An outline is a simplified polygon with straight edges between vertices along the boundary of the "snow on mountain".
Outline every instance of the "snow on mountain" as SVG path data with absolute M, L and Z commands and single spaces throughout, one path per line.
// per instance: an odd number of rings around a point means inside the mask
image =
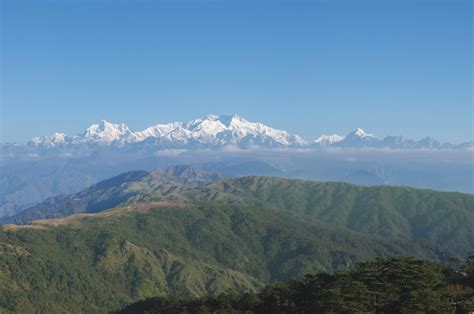
M 187 144 L 216 147 L 227 145 L 235 145 L 241 147 L 261 146 L 266 147 L 294 147 L 307 145 L 307 141 L 296 135 L 291 134 L 285 131 L 275 129 L 260 123 L 250 122 L 236 115 L 226 116 L 209 115 L 205 118 L 192 120 L 186 123 L 178 122 L 166 124 L 158 124 L 141 131 L 133 132 L 124 124 L 114 124 L 104 120 L 90 126 L 81 134 L 68 140 L 64 135 L 62 141 L 56 142 L 63 144 L 102 144 L 123 146 L 125 144 L 138 143 L 146 141 L 154 143 L 158 145 L 162 144 L 168 147 L 175 147 L 186 148 Z M 49 146 L 52 137 L 33 138 L 33 143 L 37 146 Z
M 53 133 L 53 135 L 49 136 L 36 137 L 31 140 L 28 144 L 32 146 L 42 146 L 52 148 L 56 146 L 57 145 L 65 143 L 67 138 L 65 134 L 63 133 Z
M 182 144 L 186 144 L 190 142 L 213 146 L 232 145 L 236 145 L 246 147 L 252 145 L 265 145 L 273 147 L 282 146 L 298 146 L 305 145 L 307 142 L 300 137 L 296 135 L 289 134 L 288 132 L 274 129 L 263 124 L 250 122 L 236 115 L 228 116 L 224 115 L 220 116 L 213 115 L 209 115 L 205 118 L 192 120 L 186 123 L 177 122 L 168 124 L 162 124 L 151 127 L 140 132 L 135 132 L 134 135 L 137 141 L 153 138 L 159 139 L 162 142 L 172 142 Z
M 176 122 L 165 124 L 158 124 L 136 132 L 132 131 L 124 124 L 116 124 L 103 120 L 98 123 L 93 124 L 82 133 L 71 138 L 62 133 L 55 133 L 50 136 L 37 137 L 28 142 L 28 147 L 50 148 L 61 147 L 79 147 L 83 144 L 122 147 L 129 144 L 138 149 L 142 147 L 179 149 L 216 148 L 230 145 L 242 148 L 250 148 L 254 147 L 263 148 L 326 148 L 330 147 L 343 148 L 385 148 L 408 149 L 472 149 L 472 143 L 467 143 L 456 145 L 447 143 L 442 144 L 430 137 L 417 141 L 397 136 L 387 136 L 381 140 L 360 128 L 356 129 L 345 136 L 334 135 L 323 135 L 311 143 L 297 135 L 291 134 L 285 131 L 275 129 L 261 123 L 249 121 L 236 115 L 209 115 L 203 118 L 192 120 L 188 122 Z
M 317 146 L 324 147 L 332 146 L 339 147 L 364 147 L 369 145 L 379 140 L 372 134 L 365 132 L 362 128 L 358 128 L 344 136 L 340 136 L 336 134 L 330 135 L 323 135 L 314 141 Z
M 323 135 L 321 136 L 313 142 L 322 147 L 324 147 L 329 146 L 333 144 L 341 141 L 345 139 L 345 137 L 344 136 L 340 136 L 336 134 L 332 134 L 334 135 Z
M 358 128 L 348 134 L 344 139 L 335 143 L 334 146 L 341 147 L 356 147 L 354 148 L 370 147 L 374 144 L 379 141 L 374 135 L 366 132 L 362 128 Z
M 291 134 L 285 131 L 274 129 L 261 123 L 250 122 L 236 115 L 228 116 L 220 116 L 210 115 L 203 119 L 194 120 L 186 124 L 186 128 L 193 133 L 193 138 L 201 142 L 216 145 L 225 145 L 231 144 L 244 146 L 261 145 L 272 147 L 285 146 L 302 146 L 307 144 L 307 141 L 296 135 Z
M 163 124 L 158 124 L 154 126 L 147 128 L 142 131 L 134 132 L 132 136 L 131 135 L 132 142 L 140 142 L 145 140 L 148 138 L 167 138 L 172 139 L 171 134 L 180 135 L 181 133 L 184 138 L 186 133 L 186 131 L 182 127 L 182 122 L 173 122 L 175 123 Z
M 130 129 L 124 124 L 114 124 L 109 122 L 105 120 L 101 120 L 100 123 L 91 125 L 90 127 L 86 129 L 81 138 L 79 136 L 79 140 L 86 142 L 90 142 L 103 143 L 109 144 L 115 141 L 120 140 L 127 139 L 128 137 L 132 137 L 132 133 Z
M 361 128 L 357 128 L 357 129 L 350 133 L 349 134 L 347 137 L 348 138 L 352 137 L 365 138 L 375 138 L 375 136 L 366 132 L 362 129 Z
M 193 132 L 195 137 L 198 138 L 202 137 L 205 138 L 211 136 L 215 137 L 218 133 L 226 131 L 229 127 L 224 124 L 228 122 L 228 116 L 222 116 L 222 122 L 220 117 L 215 115 L 209 115 L 203 119 L 198 119 L 192 120 L 185 124 L 184 127 L 191 132 Z

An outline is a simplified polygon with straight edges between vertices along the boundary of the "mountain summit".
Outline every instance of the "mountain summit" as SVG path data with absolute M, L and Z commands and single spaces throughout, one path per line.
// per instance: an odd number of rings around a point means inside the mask
M 124 124 L 114 124 L 109 122 L 105 120 L 101 120 L 100 123 L 91 125 L 82 135 L 82 140 L 87 141 L 92 141 L 108 143 L 126 138 L 132 134 L 129 128 Z
M 312 142 L 306 140 L 299 136 L 283 130 L 275 129 L 262 123 L 249 121 L 237 115 L 211 115 L 197 119 L 186 122 L 175 122 L 164 124 L 157 124 L 140 131 L 133 131 L 124 124 L 116 124 L 103 120 L 88 127 L 83 133 L 73 137 L 68 137 L 63 133 L 56 133 L 51 136 L 36 137 L 27 144 L 29 148 L 51 149 L 57 147 L 74 147 L 78 145 L 92 145 L 122 147 L 126 145 L 135 145 L 134 149 L 139 148 L 140 144 L 153 149 L 212 149 L 229 146 L 237 147 L 242 149 L 255 148 L 267 149 L 272 148 L 326 148 L 330 147 L 341 148 L 374 148 L 425 149 L 472 149 L 473 143 L 464 143 L 459 145 L 449 144 L 442 144 L 432 138 L 428 137 L 419 141 L 390 136 L 380 139 L 359 127 L 345 136 L 335 135 L 323 135 Z
M 347 136 L 347 138 L 352 137 L 364 138 L 369 137 L 375 138 L 375 136 L 366 132 L 362 129 L 361 128 L 357 128 Z

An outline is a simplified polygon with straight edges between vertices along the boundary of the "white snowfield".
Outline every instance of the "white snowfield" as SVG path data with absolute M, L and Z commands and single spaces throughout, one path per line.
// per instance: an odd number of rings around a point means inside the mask
M 63 133 L 55 133 L 50 136 L 36 137 L 29 142 L 28 146 L 47 148 L 88 144 L 103 145 L 114 145 L 121 146 L 143 142 L 152 145 L 167 147 L 177 147 L 187 149 L 198 147 L 207 147 L 212 148 L 232 145 L 244 148 L 256 147 L 263 148 L 326 148 L 330 147 L 353 148 L 404 148 L 437 149 L 441 148 L 456 149 L 471 149 L 473 146 L 472 142 L 455 145 L 447 143 L 442 144 L 432 138 L 428 137 L 418 141 L 404 138 L 400 136 L 388 136 L 383 139 L 379 139 L 359 127 L 344 137 L 336 134 L 330 135 L 323 135 L 311 142 L 306 140 L 299 136 L 283 130 L 277 130 L 261 123 L 251 122 L 236 115 L 208 115 L 207 117 L 186 122 L 176 122 L 165 124 L 158 124 L 147 128 L 141 131 L 132 131 L 124 124 L 115 124 L 104 120 L 92 125 L 79 135 L 68 137 Z

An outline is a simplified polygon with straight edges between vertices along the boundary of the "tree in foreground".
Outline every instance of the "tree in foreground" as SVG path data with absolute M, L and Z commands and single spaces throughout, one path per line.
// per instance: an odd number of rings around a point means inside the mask
M 473 283 L 474 269 L 474 254 L 471 254 L 463 268 L 462 276 L 447 266 L 409 257 L 399 257 L 388 259 L 377 258 L 373 261 L 359 264 L 351 271 L 326 274 L 307 275 L 303 280 L 295 280 L 266 287 L 256 294 L 248 293 L 241 295 L 229 292 L 217 296 L 198 299 L 154 299 L 142 301 L 124 308 L 120 313 L 281 313 L 355 313 L 359 312 L 374 313 L 413 313 L 417 312 L 434 313 L 464 313 L 474 309 L 474 287 Z

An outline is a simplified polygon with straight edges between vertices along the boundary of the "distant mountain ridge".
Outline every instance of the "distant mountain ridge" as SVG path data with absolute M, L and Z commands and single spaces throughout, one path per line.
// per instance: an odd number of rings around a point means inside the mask
M 177 165 L 169 167 L 162 172 L 138 170 L 127 172 L 100 182 L 89 187 L 76 194 L 62 195 L 47 198 L 45 201 L 24 210 L 16 215 L 9 217 L 0 218 L 0 223 L 23 223 L 34 220 L 58 218 L 80 213 L 95 213 L 127 203 L 133 202 L 142 195 L 153 195 L 155 200 L 174 198 L 173 196 L 186 188 L 191 188 L 203 184 L 219 180 L 225 177 L 218 173 L 209 172 L 187 165 Z
M 35 137 L 25 145 L 3 145 L 6 151 L 17 148 L 38 149 L 69 149 L 86 146 L 109 146 L 119 148 L 126 146 L 136 146 L 154 147 L 160 149 L 212 149 L 233 146 L 244 149 L 253 148 L 297 148 L 320 149 L 333 147 L 338 148 L 385 148 L 408 149 L 472 149 L 474 143 L 470 142 L 460 144 L 442 143 L 430 137 L 419 140 L 406 139 L 400 136 L 388 136 L 382 139 L 359 128 L 344 136 L 336 135 L 323 135 L 315 140 L 309 141 L 299 136 L 283 130 L 279 130 L 258 122 L 251 122 L 237 115 L 209 115 L 205 117 L 185 122 L 174 122 L 166 124 L 157 124 L 140 131 L 133 131 L 124 124 L 116 124 L 103 120 L 90 126 L 81 134 L 70 137 L 63 133 L 55 133 L 50 136 Z

